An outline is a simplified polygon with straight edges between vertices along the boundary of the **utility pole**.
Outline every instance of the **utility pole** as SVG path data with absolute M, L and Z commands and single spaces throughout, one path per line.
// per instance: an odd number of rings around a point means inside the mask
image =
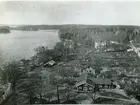
M 59 87 L 57 82 L 57 99 L 59 105 L 60 103 L 59 92 Z
M 96 93 L 96 85 L 94 88 L 94 94 L 93 99 L 93 103 L 95 103 Z

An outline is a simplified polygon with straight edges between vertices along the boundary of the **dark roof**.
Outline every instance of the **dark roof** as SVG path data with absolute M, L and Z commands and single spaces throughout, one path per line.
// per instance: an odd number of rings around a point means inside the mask
M 87 79 L 87 75 L 88 74 L 84 73 L 77 78 L 77 82 L 83 81 Z
M 77 84 L 78 83 L 82 81 L 87 81 L 85 82 L 92 85 L 97 84 L 102 84 L 111 85 L 112 82 L 111 79 L 103 78 L 95 78 L 91 76 L 86 73 L 82 74 L 77 80 Z
M 77 81 L 82 81 L 87 79 L 88 78 L 95 78 L 93 76 L 88 74 L 89 73 L 84 72 L 86 73 L 82 73 L 77 79 Z
M 106 85 L 111 84 L 111 79 L 99 78 L 90 78 L 90 80 L 91 80 L 96 84 L 108 84 Z

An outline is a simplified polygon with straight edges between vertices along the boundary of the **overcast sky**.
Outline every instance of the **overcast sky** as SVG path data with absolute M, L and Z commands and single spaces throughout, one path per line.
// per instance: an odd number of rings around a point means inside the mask
M 1 1 L 0 4 L 0 24 L 91 24 L 114 25 L 118 24 L 125 25 L 140 25 L 140 2 L 138 1 L 132 2 L 134 1 L 125 2 L 127 1 L 121 2 L 109 2 L 105 1 L 99 2 L 95 1 L 89 2 L 82 1 L 76 2 L 67 2 L 65 1 L 57 2 L 41 1 L 43 2 L 35 1 L 11 1 L 7 2 L 5 1 Z

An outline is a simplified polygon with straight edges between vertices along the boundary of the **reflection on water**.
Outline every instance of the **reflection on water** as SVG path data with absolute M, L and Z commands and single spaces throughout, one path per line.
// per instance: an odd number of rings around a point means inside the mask
M 59 40 L 58 34 L 58 30 L 50 30 L 46 31 L 48 30 L 32 31 L 18 31 L 13 30 L 10 34 L 0 34 L 0 63 L 4 63 L 3 62 L 15 59 L 18 60 L 23 58 L 27 58 L 31 57 L 34 53 L 34 48 L 38 47 L 39 46 L 48 46 L 48 48 L 53 48 L 53 47 Z

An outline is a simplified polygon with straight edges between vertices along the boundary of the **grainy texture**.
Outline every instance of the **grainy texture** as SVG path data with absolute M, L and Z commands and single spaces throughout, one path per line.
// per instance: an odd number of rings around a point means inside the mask
M 140 15 L 139 11 L 140 7 L 140 2 L 108 2 L 84 1 L 70 2 L 29 1 L 6 1 L 4 2 L 0 2 L 0 105 L 10 105 L 33 104 L 128 104 L 139 104 L 140 98 L 140 32 Z

